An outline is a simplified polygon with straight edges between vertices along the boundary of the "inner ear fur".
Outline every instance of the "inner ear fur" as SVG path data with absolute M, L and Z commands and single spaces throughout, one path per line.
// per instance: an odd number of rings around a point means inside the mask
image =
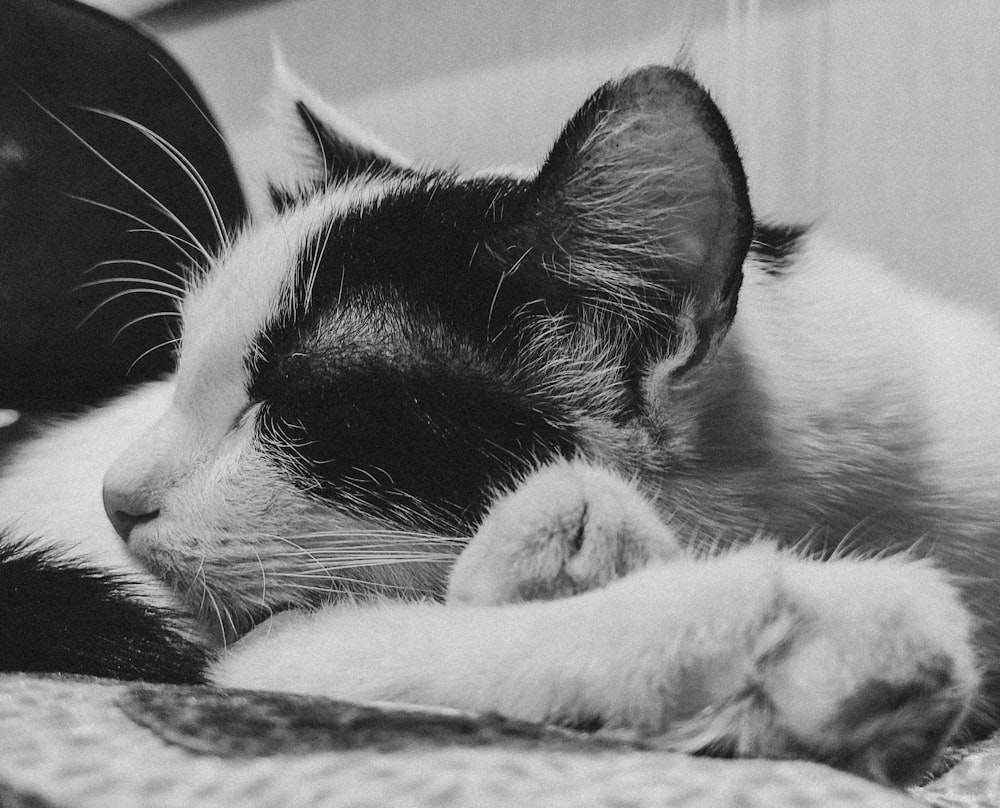
M 708 355 L 725 334 L 734 315 L 744 259 L 752 238 L 753 220 L 744 171 L 727 124 L 706 91 L 689 74 L 667 67 L 648 67 L 600 87 L 569 121 L 536 177 L 521 221 L 501 237 L 500 252 L 510 251 L 527 273 L 543 273 L 547 308 L 592 313 L 621 326 L 642 346 L 634 358 L 646 364 L 672 357 L 679 374 Z
M 313 178 L 325 183 L 345 182 L 364 173 L 408 172 L 411 168 L 411 162 L 333 107 L 317 92 L 309 86 L 288 66 L 280 52 L 274 51 L 274 85 L 271 102 L 272 114 L 285 132 L 306 145 L 306 165 Z M 272 189 L 272 196 L 282 193 Z

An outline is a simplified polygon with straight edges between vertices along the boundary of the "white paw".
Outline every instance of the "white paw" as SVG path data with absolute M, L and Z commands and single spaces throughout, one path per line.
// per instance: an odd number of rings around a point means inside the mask
M 450 578 L 448 602 L 481 606 L 562 597 L 590 590 L 652 563 L 667 561 L 681 554 L 681 546 L 672 531 L 664 524 L 653 505 L 635 486 L 609 470 L 580 460 L 560 460 L 531 473 L 515 490 L 496 499 L 476 533 L 456 563 Z
M 973 648 L 971 620 L 948 576 L 927 563 L 889 558 L 874 562 L 851 561 L 804 564 L 785 583 L 799 602 L 814 610 L 793 651 L 774 666 L 769 695 L 782 709 L 782 723 L 814 757 L 875 779 L 897 784 L 911 781 L 923 771 L 957 727 L 975 697 L 979 680 Z
M 926 563 L 902 559 L 809 561 L 777 556 L 782 566 L 771 617 L 756 634 L 743 681 L 734 696 L 719 701 L 683 725 L 673 728 L 680 749 L 722 751 L 741 756 L 802 757 L 825 762 L 876 780 L 897 785 L 908 783 L 923 773 L 960 724 L 976 696 L 978 681 L 970 618 L 948 576 Z M 746 551 L 730 556 L 737 563 Z

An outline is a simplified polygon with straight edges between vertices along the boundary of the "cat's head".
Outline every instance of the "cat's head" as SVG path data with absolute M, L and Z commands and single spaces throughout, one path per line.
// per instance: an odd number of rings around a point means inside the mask
M 659 444 L 649 399 L 709 361 L 733 316 L 752 224 L 744 174 L 725 121 L 704 90 L 684 72 L 654 66 L 604 85 L 573 115 L 537 173 L 463 172 L 417 167 L 358 132 L 305 90 L 288 102 L 314 152 L 313 172 L 294 190 L 274 190 L 275 216 L 246 230 L 205 271 L 183 303 L 183 332 L 174 399 L 166 413 L 108 472 L 105 507 L 138 558 L 209 613 L 216 609 L 236 634 L 269 610 L 318 602 L 345 592 L 415 595 L 441 592 L 449 558 L 469 533 L 496 491 L 548 457 L 581 453 L 611 465 L 639 471 Z

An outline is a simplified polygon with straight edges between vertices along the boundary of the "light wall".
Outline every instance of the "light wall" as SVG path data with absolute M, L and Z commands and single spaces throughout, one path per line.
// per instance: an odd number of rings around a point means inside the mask
M 698 73 L 721 101 L 742 144 L 757 212 L 797 220 L 817 220 L 843 242 L 884 256 L 899 272 L 998 315 L 1000 301 L 1000 4 L 993 0 L 711 0 L 707 2 L 490 2 L 384 0 L 288 0 L 193 29 L 162 32 L 166 41 L 202 84 L 241 156 L 251 188 L 259 199 L 263 173 L 280 164 L 274 142 L 261 127 L 269 79 L 271 41 L 278 41 L 294 68 L 333 102 L 401 150 L 429 160 L 473 167 L 508 163 L 537 164 L 566 117 L 596 84 L 630 66 L 674 59 L 680 40 L 692 42 Z

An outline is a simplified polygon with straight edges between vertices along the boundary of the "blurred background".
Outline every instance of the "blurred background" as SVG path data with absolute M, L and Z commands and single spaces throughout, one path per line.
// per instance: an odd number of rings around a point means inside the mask
M 471 168 L 510 163 L 537 165 L 563 122 L 594 87 L 628 67 L 673 60 L 682 41 L 689 42 L 697 72 L 725 108 L 747 163 L 755 209 L 762 215 L 817 222 L 846 244 L 879 254 L 899 272 L 998 316 L 1000 299 L 1000 2 L 983 0 L 707 0 L 703 2 L 572 0 L 286 0 L 279 2 L 224 0 L 94 0 L 94 4 L 133 17 L 155 33 L 191 72 L 215 110 L 236 151 L 248 192 L 260 201 L 265 171 L 280 171 L 279 149 L 266 131 L 264 105 L 270 81 L 272 41 L 279 44 L 292 68 L 336 105 L 391 144 L 415 157 Z
M 93 5 L 135 22 L 170 50 L 200 87 L 231 145 L 244 188 L 256 208 L 264 207 L 266 178 L 290 172 L 292 152 L 267 122 L 273 46 L 279 46 L 290 66 L 334 104 L 385 141 L 415 158 L 467 168 L 540 163 L 564 122 L 596 86 L 631 67 L 674 61 L 683 49 L 729 118 L 747 166 L 754 207 L 759 216 L 817 224 L 845 245 L 880 256 L 892 270 L 924 287 L 970 304 L 1000 324 L 1000 3 L 995 0 L 360 0 L 87 0 Z M 78 242 L 35 244 L 32 215 L 16 217 L 0 248 L 18 241 L 32 260 L 15 266 L 0 327 L 8 326 L 0 363 L 0 407 L 55 409 L 111 393 L 120 383 L 154 375 L 170 365 L 169 342 L 144 337 L 133 327 L 122 336 L 126 314 L 143 328 L 165 327 L 136 311 L 102 310 L 103 322 L 84 318 L 77 277 L 92 261 L 78 254 Z M 23 173 L 21 187 L 7 179 L 8 213 L 30 212 L 49 198 L 45 191 L 24 197 L 33 164 L 51 165 L 54 182 L 80 159 L 61 157 L 37 137 L 5 142 L 0 159 Z M 90 73 L 105 45 L 83 37 L 90 62 L 74 63 L 74 50 L 60 54 L 72 81 L 110 92 L 138 77 Z M 166 91 L 178 92 L 163 74 L 164 95 L 137 89 L 137 98 L 178 128 L 175 139 L 197 128 L 167 104 Z M 77 223 L 75 234 L 116 258 L 139 253 L 90 236 L 89 225 Z M 46 59 L 36 42 L 11 40 L 8 32 L 4 53 Z M 11 11 L 33 0 L 0 0 L 0 36 Z M 14 409 L 0 409 L 0 461 L 6 424 L 17 418 Z M 47 201 L 65 217 L 64 194 Z M 207 164 L 229 171 L 217 154 Z M 76 371 L 76 383 L 67 383 L 66 368 Z

